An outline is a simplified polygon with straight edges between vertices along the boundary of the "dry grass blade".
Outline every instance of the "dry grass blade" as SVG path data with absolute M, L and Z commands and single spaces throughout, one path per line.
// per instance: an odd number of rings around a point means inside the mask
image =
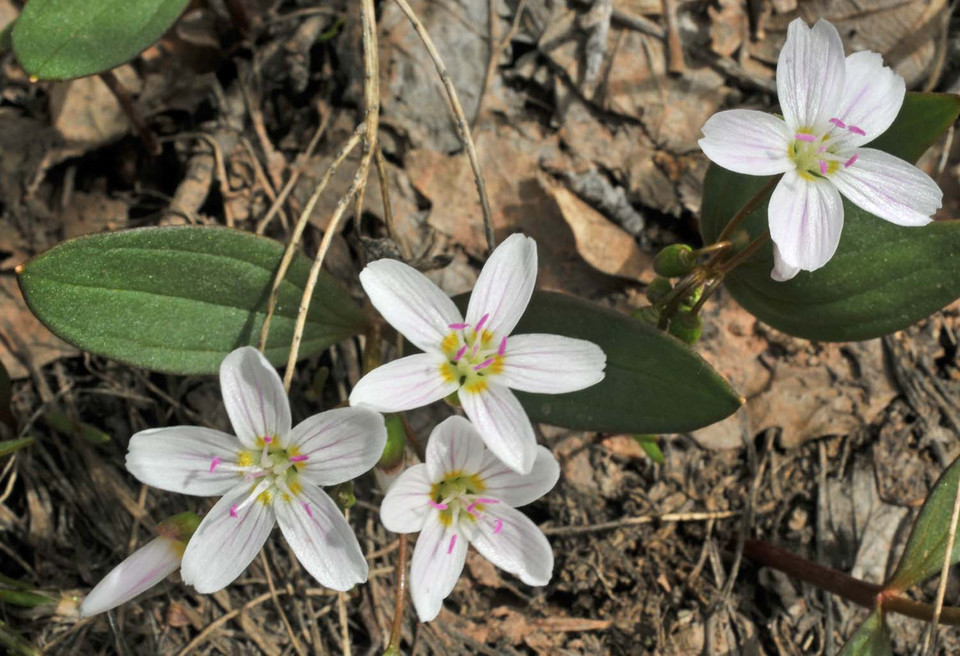
M 921 653 L 928 655 L 935 653 L 937 640 L 936 635 L 944 602 L 949 576 L 953 551 L 955 543 L 958 524 L 960 517 L 960 485 L 957 485 L 948 532 L 948 537 L 934 606 L 933 617 L 925 635 Z

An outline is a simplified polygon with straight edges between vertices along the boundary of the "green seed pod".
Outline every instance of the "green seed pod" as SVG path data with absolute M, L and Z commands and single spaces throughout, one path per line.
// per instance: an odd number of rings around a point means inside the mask
M 404 451 L 406 443 L 406 431 L 400 414 L 388 414 L 384 416 L 387 433 L 387 441 L 382 456 L 378 463 L 379 468 L 385 470 L 392 470 L 402 465 L 404 456 Z
M 698 286 L 686 297 L 682 300 L 681 305 L 682 309 L 688 309 L 693 307 L 701 298 L 703 290 L 703 286 Z
M 353 481 L 347 481 L 347 482 L 327 488 L 327 492 L 333 499 L 340 510 L 344 511 L 352 507 L 356 502 L 354 491 Z
M 680 310 L 674 316 L 671 321 L 669 328 L 670 333 L 688 344 L 694 344 L 700 339 L 702 331 L 703 323 L 702 318 L 688 310 Z
M 667 279 L 663 277 L 657 276 L 653 280 L 647 287 L 645 291 L 646 297 L 651 303 L 655 303 L 666 296 L 673 288 L 672 283 Z
M 655 326 L 659 325 L 660 315 L 658 310 L 652 306 L 643 306 L 632 312 L 631 315 L 635 318 Z
M 656 256 L 654 262 L 654 269 L 657 274 L 668 278 L 681 277 L 691 272 L 696 267 L 696 257 L 691 246 L 684 244 L 674 244 L 663 249 Z

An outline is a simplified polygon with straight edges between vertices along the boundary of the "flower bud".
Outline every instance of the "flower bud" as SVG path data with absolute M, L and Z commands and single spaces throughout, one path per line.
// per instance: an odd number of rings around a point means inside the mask
M 401 468 L 403 464 L 406 441 L 406 431 L 402 417 L 398 414 L 388 414 L 384 416 L 387 433 L 387 439 L 382 456 L 377 464 L 379 469 L 390 471 Z
M 646 297 L 651 303 L 655 303 L 665 297 L 673 288 L 672 283 L 664 277 L 656 276 L 647 287 L 645 291 Z
M 654 260 L 654 270 L 658 275 L 670 278 L 683 276 L 691 272 L 696 267 L 696 257 L 691 246 L 684 244 L 675 244 L 665 248 L 658 253 Z
M 688 344 L 695 344 L 701 337 L 703 322 L 700 316 L 688 310 L 680 310 L 675 314 L 671 320 L 669 328 L 670 333 Z

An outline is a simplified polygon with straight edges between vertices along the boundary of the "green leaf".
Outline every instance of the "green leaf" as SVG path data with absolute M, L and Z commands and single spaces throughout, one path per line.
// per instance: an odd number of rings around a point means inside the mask
M 148 369 L 181 374 L 214 374 L 229 351 L 244 345 L 256 345 L 274 276 L 284 247 L 275 241 L 227 228 L 170 227 L 139 229 L 82 237 L 63 243 L 29 261 L 20 272 L 19 283 L 29 308 L 52 332 L 80 348 Z M 321 273 L 313 295 L 300 350 L 304 358 L 363 330 L 369 319 L 331 276 Z M 301 255 L 294 258 L 280 291 L 264 355 L 275 365 L 286 363 L 299 305 L 311 263 Z
M 784 332 L 811 340 L 842 341 L 871 339 L 902 329 L 942 308 L 960 296 L 960 222 L 942 222 L 920 228 L 898 227 L 858 208 L 844 199 L 844 226 L 838 250 L 828 264 L 816 272 L 802 272 L 789 282 L 775 282 L 769 277 L 773 265 L 772 248 L 768 241 L 754 256 L 727 275 L 724 282 L 735 299 L 754 316 Z M 960 95 L 909 93 L 893 126 L 869 145 L 914 162 L 960 114 Z M 734 214 L 771 179 L 745 176 L 711 165 L 705 178 L 701 230 L 705 243 L 713 243 Z M 753 239 L 767 228 L 766 198 L 741 224 Z
M 28 446 L 34 442 L 34 437 L 27 437 L 3 441 L 0 441 L 0 457 L 2 457 Z
M 6 603 L 27 608 L 35 608 L 39 606 L 43 606 L 55 604 L 58 600 L 42 593 L 18 590 L 8 590 L 0 588 L 0 602 Z
M 893 656 L 892 645 L 884 617 L 879 610 L 874 610 L 847 642 L 838 656 Z
M 15 53 L 26 72 L 37 79 L 69 79 L 103 72 L 131 60 L 161 37 L 185 9 L 190 0 L 30 0 L 14 25 L 12 36 Z
M 898 566 L 886 587 L 887 590 L 903 591 L 916 584 L 921 583 L 941 570 L 949 537 L 949 527 L 960 474 L 960 458 L 957 458 L 943 473 L 934 485 L 927 497 L 918 515 Z M 960 535 L 954 543 L 950 558 L 952 565 L 960 561 Z
M 51 407 L 44 412 L 43 417 L 46 424 L 55 430 L 67 435 L 75 435 L 84 439 L 93 444 L 104 444 L 110 442 L 110 436 L 94 426 L 81 421 L 74 421 L 64 413 L 55 408 Z
M 719 421 L 735 412 L 742 403 L 741 398 L 715 370 L 693 350 L 678 340 L 641 321 L 597 304 L 557 293 L 536 292 L 513 334 L 536 333 L 556 334 L 588 340 L 599 345 L 607 355 L 606 376 L 602 382 L 584 390 L 562 395 L 548 395 L 517 392 L 518 397 L 533 421 L 571 428 L 616 433 L 665 433 L 690 431 Z M 462 295 L 455 300 L 462 309 L 466 307 L 468 297 Z
M 633 435 L 634 438 L 644 451 L 649 458 L 658 464 L 665 464 L 665 458 L 659 446 L 658 439 L 655 435 Z

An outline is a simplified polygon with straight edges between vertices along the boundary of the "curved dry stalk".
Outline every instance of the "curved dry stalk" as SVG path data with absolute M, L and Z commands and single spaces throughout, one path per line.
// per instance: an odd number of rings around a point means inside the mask
M 465 148 L 472 169 L 480 200 L 483 217 L 485 235 L 489 252 L 493 251 L 496 245 L 493 230 L 491 213 L 484 180 L 475 146 L 468 123 L 458 97 L 457 93 L 444 64 L 430 36 L 406 0 L 395 0 L 398 6 L 411 22 L 433 62 L 447 94 L 448 101 L 456 123 L 458 135 Z
M 960 516 L 960 486 L 958 486 L 955 496 L 948 532 L 948 538 L 945 551 L 931 622 L 925 635 L 921 654 L 933 654 L 936 648 L 936 634 L 943 606 L 950 570 L 958 523 Z

